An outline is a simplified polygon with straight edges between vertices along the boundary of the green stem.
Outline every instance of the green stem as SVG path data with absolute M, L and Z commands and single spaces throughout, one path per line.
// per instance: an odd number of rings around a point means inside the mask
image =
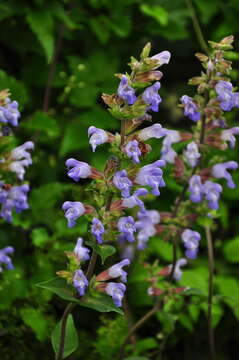
M 203 33 L 201 29 L 199 21 L 197 17 L 196 12 L 193 6 L 193 4 L 191 0 L 186 0 L 186 1 L 189 11 L 192 21 L 194 30 L 199 43 L 203 51 L 204 50 L 207 54 L 209 51 L 209 50 L 206 42 L 204 38 Z
M 120 348 L 119 355 L 118 359 L 120 360 L 123 359 L 125 351 L 125 348 L 133 334 L 146 322 L 159 310 L 160 304 L 158 301 L 153 308 L 149 311 L 132 326 L 129 331 L 126 337 Z
M 67 319 L 69 315 L 73 309 L 75 305 L 76 304 L 70 303 L 69 303 L 66 308 L 62 317 L 61 325 L 61 329 L 60 340 L 59 350 L 56 356 L 56 360 L 62 360 L 64 352 L 65 341 L 66 329 Z
M 210 358 L 211 360 L 215 360 L 216 359 L 215 348 L 214 333 L 212 323 L 212 307 L 213 287 L 213 283 L 214 263 L 214 258 L 213 243 L 211 233 L 209 226 L 206 226 L 205 229 L 207 241 L 208 257 L 209 278 L 208 289 L 208 335 L 210 351 Z

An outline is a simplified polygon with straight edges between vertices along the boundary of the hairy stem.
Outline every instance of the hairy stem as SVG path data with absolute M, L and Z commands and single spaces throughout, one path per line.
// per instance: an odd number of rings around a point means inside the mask
M 60 341 L 59 350 L 56 356 L 56 360 L 62 360 L 64 352 L 65 341 L 66 329 L 67 319 L 69 315 L 72 311 L 75 305 L 76 304 L 70 303 L 69 303 L 66 308 L 62 317 L 61 324 L 61 328 Z
M 210 351 L 210 359 L 212 360 L 216 360 L 215 349 L 214 333 L 212 325 L 212 305 L 213 287 L 213 283 L 214 263 L 214 258 L 213 243 L 211 233 L 209 226 L 205 226 L 206 237 L 207 239 L 208 259 L 209 274 L 208 293 L 208 335 Z
M 125 339 L 120 348 L 119 356 L 118 358 L 119 360 L 123 359 L 125 350 L 125 348 L 133 334 L 143 325 L 159 310 L 160 304 L 158 301 L 153 308 L 149 311 L 132 326 L 129 331 Z
M 204 50 L 207 54 L 209 50 L 206 42 L 204 38 L 202 30 L 198 19 L 193 4 L 191 0 L 186 0 L 186 1 L 189 11 L 192 21 L 194 30 L 198 41 L 203 51 Z

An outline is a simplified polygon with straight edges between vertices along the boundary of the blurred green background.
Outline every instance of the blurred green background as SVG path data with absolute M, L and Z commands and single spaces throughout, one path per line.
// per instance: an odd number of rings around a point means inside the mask
M 217 41 L 228 35 L 235 35 L 235 51 L 239 51 L 239 0 L 199 0 L 190 1 L 178 0 L 81 0 L 76 1 L 32 0 L 1 0 L 0 5 L 0 89 L 9 88 L 13 98 L 19 102 L 22 116 L 19 128 L 15 131 L 19 144 L 30 139 L 37 145 L 33 154 L 33 166 L 28 170 L 27 177 L 31 183 L 30 210 L 15 217 L 13 226 L 1 222 L 0 235 L 1 247 L 10 244 L 16 248 L 14 262 L 16 270 L 3 273 L 0 282 L 0 348 L 1 360 L 15 359 L 16 351 L 18 360 L 29 360 L 53 358 L 49 337 L 50 332 L 61 315 L 65 304 L 54 296 L 37 288 L 34 283 L 52 278 L 56 271 L 64 267 L 65 260 L 63 250 L 72 250 L 77 237 L 86 233 L 86 223 L 82 219 L 74 229 L 67 229 L 61 206 L 66 199 L 79 199 L 84 202 L 84 198 L 90 194 L 84 192 L 67 178 L 64 163 L 67 158 L 74 157 L 102 169 L 107 158 L 107 146 L 101 146 L 94 155 L 88 146 L 87 129 L 90 125 L 113 131 L 119 130 L 119 124 L 108 113 L 101 99 L 101 92 L 113 93 L 118 85 L 114 73 L 127 71 L 126 65 L 131 55 L 137 57 L 147 41 L 152 43 L 153 55 L 165 49 L 172 53 L 170 64 L 164 67 L 160 93 L 163 99 L 159 113 L 153 115 L 153 121 L 161 123 L 164 127 L 185 128 L 190 124 L 183 116 L 177 105 L 182 94 L 192 94 L 193 89 L 187 86 L 188 79 L 201 71 L 199 62 L 194 56 L 195 51 L 203 51 L 193 24 L 191 4 L 201 25 L 205 39 Z M 234 359 L 238 358 L 239 314 L 239 238 L 238 190 L 224 190 L 218 229 L 214 235 L 216 254 L 216 295 L 213 314 L 219 359 Z M 163 311 L 140 332 L 141 340 L 136 350 L 138 355 L 148 352 L 149 359 L 157 359 L 157 347 L 165 341 L 164 359 L 206 359 L 206 305 L 195 298 L 189 303 L 179 303 L 167 313 Z M 112 359 L 118 351 L 117 344 L 125 333 L 125 324 L 122 318 L 111 314 L 101 317 L 93 311 L 77 309 L 75 315 L 80 341 L 80 349 L 70 359 Z M 144 281 L 145 273 L 141 266 L 135 264 L 129 285 L 131 293 L 130 302 L 135 320 L 147 310 L 150 300 L 144 295 L 147 287 Z M 195 263 L 195 268 L 185 271 L 182 284 L 197 287 L 206 293 L 207 285 L 207 265 L 206 248 L 203 244 L 199 258 Z M 160 259 L 162 263 L 171 263 L 171 246 L 156 239 L 152 240 L 144 258 Z M 148 203 L 148 207 L 166 211 L 170 209 L 169 198 L 173 201 L 178 189 L 166 174 L 167 190 L 162 191 L 162 196 L 153 203 Z M 231 51 L 230 56 L 234 61 L 233 81 L 236 86 L 239 77 L 238 66 L 239 54 Z M 154 158 L 159 156 L 161 146 L 153 142 Z M 233 125 L 238 123 L 238 111 L 229 115 Z M 237 160 L 238 146 L 234 153 L 228 151 L 228 158 Z

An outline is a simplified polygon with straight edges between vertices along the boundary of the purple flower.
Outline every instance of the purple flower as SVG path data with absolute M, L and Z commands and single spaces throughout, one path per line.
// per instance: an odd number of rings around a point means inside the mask
M 152 86 L 148 87 L 144 92 L 143 91 L 142 98 L 146 104 L 150 105 L 148 109 L 149 110 L 151 110 L 155 112 L 158 112 L 158 107 L 160 103 L 162 100 L 159 94 L 158 95 L 158 90 L 159 90 L 161 85 L 160 82 L 155 82 Z
M 217 84 L 216 83 L 215 89 L 218 95 L 217 99 L 220 103 L 220 105 L 221 109 L 225 111 L 229 111 L 234 107 L 239 107 L 239 93 L 233 93 L 233 87 L 231 83 L 227 81 L 220 80 Z
M 7 122 L 13 126 L 18 126 L 18 120 L 20 117 L 20 113 L 18 109 L 18 102 L 16 101 L 12 101 L 8 98 L 6 99 L 7 103 L 5 106 L 0 106 L 0 122 L 7 123 Z
M 118 222 L 118 229 L 127 241 L 132 242 L 135 240 L 134 236 L 134 232 L 136 232 L 136 229 L 134 220 L 132 216 L 127 216 L 129 217 L 121 217 Z
M 218 203 L 220 196 L 221 191 L 222 193 L 222 188 L 220 184 L 215 183 L 208 180 L 208 181 L 205 182 L 203 186 L 203 190 L 207 201 L 208 201 L 208 205 L 210 209 L 217 210 L 219 206 Z
M 140 140 L 145 141 L 151 138 L 156 138 L 158 139 L 166 135 L 166 133 L 165 129 L 161 126 L 162 125 L 158 123 L 151 126 L 147 127 L 142 130 L 140 130 L 138 136 Z
M 126 287 L 124 284 L 120 283 L 109 282 L 106 287 L 105 290 L 107 294 L 111 296 L 114 302 L 117 307 L 121 307 L 122 305 L 122 299 L 123 299 L 126 288 Z
M 135 182 L 140 185 L 144 186 L 148 185 L 152 190 L 151 189 L 152 194 L 157 195 L 155 196 L 160 195 L 159 188 L 160 187 L 164 187 L 165 183 L 162 176 L 163 176 L 163 172 L 161 168 L 159 167 L 164 166 L 165 166 L 165 161 L 163 160 L 158 160 L 153 163 L 145 166 L 140 169 L 136 177 Z
M 201 181 L 201 177 L 198 175 L 194 175 L 190 178 L 189 183 L 189 188 L 190 196 L 190 200 L 195 203 L 198 203 L 202 201 L 203 191 L 203 186 Z
M 9 170 L 16 173 L 19 179 L 22 180 L 24 179 L 25 170 L 25 166 L 26 167 L 32 164 L 32 160 L 31 155 L 27 150 L 31 150 L 34 149 L 34 143 L 31 141 L 29 141 L 16 148 L 11 151 L 10 159 L 16 161 L 11 162 L 9 166 Z
M 138 243 L 137 247 L 139 250 L 143 250 L 145 248 L 148 241 L 150 237 L 154 236 L 156 233 L 155 225 L 159 223 L 160 221 L 160 214 L 155 210 L 151 210 L 142 212 L 142 211 L 138 212 L 138 219 L 139 219 L 135 224 L 138 231 L 137 237 Z
M 212 167 L 212 175 L 216 178 L 225 178 L 227 182 L 227 186 L 230 188 L 235 188 L 236 186 L 232 179 L 232 178 L 231 174 L 227 171 L 228 169 L 233 170 L 237 169 L 238 167 L 238 163 L 234 161 L 227 161 L 229 162 L 221 163 L 217 164 Z
M 109 138 L 107 134 L 104 130 L 96 128 L 95 126 L 90 126 L 88 130 L 88 136 L 90 136 L 90 138 L 89 143 L 91 144 L 93 152 L 95 152 L 97 146 L 102 144 L 108 141 Z
M 238 135 L 239 133 L 239 127 L 232 127 L 234 128 L 223 130 L 221 133 L 221 139 L 226 142 L 229 142 L 230 148 L 234 148 L 235 146 L 236 139 L 234 135 Z
M 133 245 L 131 244 L 127 244 L 124 248 L 121 254 L 121 258 L 124 259 L 126 259 L 133 260 L 135 252 L 135 249 Z
M 132 159 L 134 163 L 140 163 L 139 156 L 141 156 L 141 152 L 138 145 L 139 145 L 138 141 L 137 140 L 133 140 L 128 142 L 125 148 L 127 156 Z
M 184 115 L 189 117 L 191 120 L 197 122 L 199 119 L 200 121 L 200 113 L 198 109 L 198 106 L 193 99 L 186 95 L 185 95 L 181 97 L 181 101 L 184 106 Z
M 143 188 L 138 188 L 133 194 L 133 195 L 127 198 L 123 199 L 122 204 L 124 207 L 128 208 L 132 208 L 136 206 L 139 206 L 141 210 L 145 210 L 145 207 L 143 202 L 140 198 L 139 200 L 139 196 L 144 196 L 148 194 L 148 190 L 147 190 Z
M 85 261 L 89 260 L 90 256 L 89 257 L 90 250 L 87 248 L 83 246 L 83 239 L 79 237 L 77 240 L 77 243 L 73 251 L 77 258 L 81 261 L 81 260 Z
M 128 79 L 126 75 L 122 75 L 121 81 L 118 88 L 118 93 L 119 97 L 120 97 L 127 102 L 128 105 L 132 105 L 137 99 L 136 94 L 135 96 L 135 91 L 128 83 Z
M 159 61 L 158 62 L 157 67 L 162 65 L 164 64 L 168 64 L 170 60 L 171 56 L 170 52 L 168 51 L 163 51 L 151 57 L 151 59 Z
M 69 228 L 74 227 L 76 223 L 76 219 L 77 219 L 85 213 L 85 209 L 83 204 L 80 202 L 75 202 L 67 201 L 63 203 L 62 208 L 65 212 L 65 216 L 68 222 L 68 226 Z
M 201 156 L 198 150 L 198 147 L 196 143 L 194 142 L 192 142 L 187 145 L 187 149 L 184 152 L 184 156 L 186 157 L 187 161 L 191 167 L 195 167 L 197 165 L 198 161 Z
M 183 273 L 181 269 L 181 267 L 186 265 L 187 264 L 187 260 L 184 258 L 180 258 L 182 259 L 179 259 L 176 263 L 175 269 L 173 275 L 174 280 L 176 281 L 180 281 L 181 278 Z M 172 265 L 169 265 L 169 269 L 171 272 L 172 266 Z
M 10 270 L 14 269 L 11 258 L 7 255 L 10 254 L 12 254 L 14 252 L 14 248 L 10 246 L 9 246 L 0 250 L 0 274 L 3 270 L 2 264 L 4 264 L 8 270 Z
M 162 144 L 161 155 L 161 159 L 164 160 L 169 163 L 174 163 L 177 153 L 173 150 L 172 145 L 174 143 L 176 143 L 180 141 L 181 139 L 180 133 L 179 132 L 175 130 L 171 130 L 164 128 L 165 136 L 165 137 Z
M 34 144 L 32 141 L 28 141 L 23 144 L 17 147 L 11 151 L 11 159 L 16 160 L 20 160 L 24 159 L 28 161 L 29 164 L 32 164 L 32 160 L 31 155 L 28 151 L 34 149 Z
M 130 265 L 130 261 L 129 259 L 125 259 L 120 262 L 112 266 L 108 269 L 108 273 L 111 279 L 112 278 L 116 278 L 120 277 L 121 281 L 126 282 L 127 282 L 127 272 L 122 269 L 125 265 L 126 266 Z
M 95 237 L 98 243 L 101 244 L 102 244 L 103 240 L 103 234 L 105 231 L 104 227 L 101 221 L 98 219 L 94 217 L 92 221 L 91 232 Z
M 198 232 L 190 230 L 191 229 L 185 229 L 181 235 L 182 239 L 182 240 L 186 249 L 185 255 L 190 259 L 195 259 L 197 256 L 198 249 L 199 245 L 199 242 L 201 238 L 201 236 Z
M 27 202 L 27 193 L 29 190 L 29 186 L 26 184 L 18 186 L 14 186 L 12 187 L 8 190 L 1 189 L 0 192 L 0 203 L 2 203 L 2 207 L 0 215 L 3 218 L 8 222 L 12 222 L 12 211 L 15 207 L 16 212 L 18 213 L 29 208 L 29 206 Z
M 76 270 L 73 277 L 73 285 L 77 291 L 80 296 L 86 295 L 85 294 L 86 288 L 87 288 L 89 283 L 86 277 L 81 269 L 77 270 Z
M 126 198 L 130 196 L 130 191 L 132 186 L 132 182 L 127 176 L 127 172 L 126 170 L 122 170 L 115 173 L 113 180 L 113 183 L 117 189 L 119 189 L 121 192 L 122 197 Z
M 68 169 L 71 168 L 67 173 L 67 175 L 75 181 L 77 182 L 78 181 L 82 178 L 88 178 L 91 174 L 91 168 L 87 163 L 76 160 L 76 159 L 71 158 L 66 161 L 66 165 Z

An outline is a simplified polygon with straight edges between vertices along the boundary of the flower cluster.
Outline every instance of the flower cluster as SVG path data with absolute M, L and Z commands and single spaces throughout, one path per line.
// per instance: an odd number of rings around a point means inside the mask
M 29 151 L 33 149 L 34 145 L 32 141 L 28 141 L 10 151 L 2 151 L 0 162 L 1 171 L 0 188 L 0 202 L 1 206 L 0 211 L 0 217 L 10 223 L 14 220 L 12 214 L 14 209 L 18 213 L 29 208 L 27 197 L 29 190 L 29 184 L 20 183 L 24 180 L 26 166 L 27 167 L 32 164 L 32 159 Z M 17 101 L 11 101 L 9 90 L 4 90 L 0 92 L 0 139 L 6 144 L 11 142 L 12 136 L 8 136 L 11 132 L 9 126 L 17 127 L 20 116 L 20 114 Z M 13 269 L 13 266 L 9 254 L 13 254 L 14 250 L 11 245 L 0 250 L 0 264 L 5 264 L 6 269 Z M 0 266 L 0 272 L 4 269 Z

